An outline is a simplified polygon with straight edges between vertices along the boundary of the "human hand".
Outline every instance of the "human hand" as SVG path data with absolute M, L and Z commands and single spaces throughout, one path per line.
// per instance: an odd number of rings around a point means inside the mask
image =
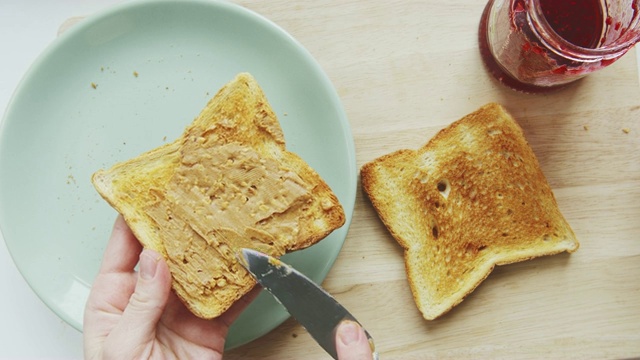
M 105 251 L 101 267 L 92 287 L 85 309 L 83 334 L 85 359 L 194 358 L 222 359 L 225 341 L 230 325 L 242 311 L 259 293 L 257 288 L 236 302 L 227 312 L 214 320 L 205 320 L 197 317 L 188 310 L 171 290 L 171 276 L 167 265 L 162 256 L 153 250 L 143 248 L 120 215 L 114 225 L 112 234 Z M 139 260 L 139 272 L 135 273 L 134 268 Z
M 371 346 L 363 328 L 356 322 L 347 320 L 340 323 L 336 332 L 336 347 L 338 358 L 340 360 L 372 360 L 373 356 Z

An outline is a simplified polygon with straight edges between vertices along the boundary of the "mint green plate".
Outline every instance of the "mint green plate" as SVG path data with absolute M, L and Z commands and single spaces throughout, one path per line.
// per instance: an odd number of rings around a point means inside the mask
M 345 208 L 347 223 L 321 242 L 305 250 L 287 255 L 284 259 L 319 283 L 325 278 L 344 242 L 353 210 L 357 180 L 354 145 L 347 119 L 335 89 L 312 56 L 294 39 L 275 24 L 255 13 L 231 3 L 200 0 L 128 2 L 86 19 L 72 28 L 46 49 L 23 78 L 7 108 L 0 130 L 0 227 L 13 260 L 30 286 L 53 311 L 76 329 L 81 330 L 84 305 L 101 260 L 116 213 L 99 196 L 90 183 L 91 173 L 176 139 L 219 88 L 240 72 L 251 72 L 263 88 L 282 125 L 289 149 L 304 158 L 330 185 Z M 232 348 L 262 336 L 289 317 L 285 310 L 264 292 L 241 316 L 230 331 L 226 348 Z

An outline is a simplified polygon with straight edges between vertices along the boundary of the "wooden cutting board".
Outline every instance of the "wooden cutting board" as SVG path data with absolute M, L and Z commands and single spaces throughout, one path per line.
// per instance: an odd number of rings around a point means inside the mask
M 561 209 L 582 244 L 574 255 L 562 254 L 497 268 L 465 301 L 437 321 L 425 321 L 416 308 L 405 276 L 402 250 L 382 225 L 359 185 L 353 219 L 344 247 L 323 286 L 360 319 L 375 339 L 382 359 L 541 358 L 618 358 L 640 356 L 640 90 L 635 50 L 608 68 L 556 92 L 539 95 L 520 94 L 495 83 L 484 70 L 477 46 L 477 26 L 485 1 L 477 0 L 372 1 L 368 0 L 303 1 L 273 0 L 267 2 L 243 0 L 237 2 L 273 20 L 300 41 L 321 64 L 340 94 L 355 137 L 358 166 L 384 154 L 403 148 L 419 148 L 442 128 L 488 102 L 502 103 L 520 123 L 555 193 Z M 328 357 L 301 326 L 290 319 L 266 336 L 227 353 L 225 359 L 324 359 Z

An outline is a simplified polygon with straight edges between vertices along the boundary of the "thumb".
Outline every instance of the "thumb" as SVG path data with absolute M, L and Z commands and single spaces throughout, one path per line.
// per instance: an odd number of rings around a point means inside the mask
M 341 322 L 336 331 L 336 349 L 339 360 L 371 360 L 373 356 L 371 346 L 363 328 L 358 323 L 348 320 L 346 320 Z
M 119 322 L 110 335 L 113 340 L 120 343 L 121 348 L 133 350 L 148 344 L 156 338 L 156 327 L 161 317 L 169 297 L 171 285 L 171 276 L 167 265 L 161 254 L 149 249 L 144 249 L 140 255 L 138 278 L 134 292 L 130 298 L 129 303 L 125 309 Z

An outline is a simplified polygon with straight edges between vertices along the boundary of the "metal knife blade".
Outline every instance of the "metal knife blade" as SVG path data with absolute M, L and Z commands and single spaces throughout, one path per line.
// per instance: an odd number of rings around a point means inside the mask
M 303 274 L 288 265 L 273 257 L 251 249 L 243 248 L 238 255 L 241 264 L 255 277 L 259 284 L 273 295 L 287 310 L 312 336 L 321 347 L 335 359 L 337 359 L 335 336 L 337 326 L 344 320 L 358 321 L 327 292 Z M 378 359 L 372 338 L 369 333 L 365 330 L 366 335 L 372 349 L 374 359 Z

